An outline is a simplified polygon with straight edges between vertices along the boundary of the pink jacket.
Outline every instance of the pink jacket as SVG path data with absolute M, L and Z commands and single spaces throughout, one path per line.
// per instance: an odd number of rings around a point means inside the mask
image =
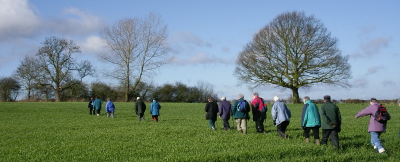
M 374 116 L 378 109 L 379 105 L 380 104 L 376 102 L 371 105 L 360 111 L 359 111 L 355 117 L 357 118 L 362 116 L 366 116 L 368 115 L 370 116 L 370 120 L 368 128 L 368 132 L 385 132 L 386 130 L 386 124 L 381 123 L 375 120 L 375 116 Z

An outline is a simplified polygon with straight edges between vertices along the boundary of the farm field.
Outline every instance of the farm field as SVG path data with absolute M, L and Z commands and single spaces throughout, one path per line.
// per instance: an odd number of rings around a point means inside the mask
M 300 126 L 300 119 L 302 104 L 287 104 L 292 112 L 292 119 L 287 131 L 291 139 L 281 139 L 272 124 L 270 111 L 268 110 L 265 124 L 267 134 L 257 134 L 252 119 L 248 124 L 248 134 L 239 134 L 235 129 L 228 131 L 222 130 L 222 120 L 218 119 L 216 123 L 218 129 L 214 132 L 208 127 L 208 123 L 204 118 L 204 103 L 161 103 L 159 122 L 152 122 L 148 109 L 145 114 L 146 122 L 138 122 L 133 109 L 134 103 L 115 103 L 116 107 L 115 118 L 106 118 L 103 107 L 100 117 L 89 115 L 86 102 L 37 103 L 33 102 L 17 102 L 13 103 L 0 103 L 0 161 L 367 161 L 378 160 L 397 161 L 400 157 L 400 134 L 399 107 L 395 105 L 386 105 L 392 117 L 388 124 L 386 133 L 382 134 L 381 138 L 387 154 L 376 154 L 370 144 L 370 136 L 367 131 L 369 117 L 354 118 L 355 114 L 368 105 L 338 104 L 343 118 L 342 131 L 339 135 L 341 149 L 335 151 L 329 142 L 327 146 L 317 146 L 313 142 L 306 144 L 302 136 L 302 130 Z M 236 128 L 230 120 L 231 127 Z M 145 103 L 149 108 L 150 103 Z M 268 103 L 268 109 L 272 107 Z

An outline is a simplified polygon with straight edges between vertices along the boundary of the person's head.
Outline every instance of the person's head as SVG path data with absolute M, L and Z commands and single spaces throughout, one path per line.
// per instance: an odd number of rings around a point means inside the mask
M 157 102 L 156 99 L 153 99 L 153 102 Z
M 111 101 L 111 99 L 109 98 L 107 98 L 107 101 Z
M 138 97 L 137 96 L 137 100 L 140 100 L 142 98 Z
M 244 95 L 243 94 L 239 94 L 238 97 L 239 99 L 244 98 Z
M 256 92 L 253 93 L 253 98 L 259 97 L 259 94 Z
M 304 104 L 305 103 L 309 100 L 310 100 L 310 97 L 309 96 L 305 96 L 303 99 Z
M 375 98 L 371 98 L 370 103 L 371 105 L 375 103 L 378 103 L 378 100 Z
M 331 97 L 328 95 L 326 95 L 323 97 L 325 103 L 326 102 L 330 102 L 331 101 Z
M 273 98 L 274 102 L 278 101 L 280 98 L 278 96 L 274 96 Z
M 212 102 L 213 101 L 212 97 L 208 97 L 208 102 Z
M 221 101 L 226 101 L 226 97 L 224 95 L 222 98 L 221 96 Z

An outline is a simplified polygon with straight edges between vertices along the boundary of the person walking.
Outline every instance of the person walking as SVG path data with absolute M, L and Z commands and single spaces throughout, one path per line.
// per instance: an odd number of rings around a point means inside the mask
M 303 134 L 306 143 L 309 143 L 309 134 L 311 130 L 312 130 L 315 142 L 318 145 L 320 145 L 319 133 L 320 123 L 321 123 L 320 116 L 317 105 L 312 102 L 308 96 L 305 96 L 303 99 L 304 105 L 302 111 L 301 121 L 301 125 L 303 129 Z
M 250 108 L 249 104 L 245 99 L 244 101 L 244 96 L 243 94 L 239 94 L 238 96 L 238 100 L 235 101 L 231 109 L 232 111 L 233 117 L 235 120 L 237 127 L 238 132 L 240 133 L 247 134 L 247 120 L 251 119 L 250 118 L 249 114 Z
M 211 97 L 209 97 L 204 109 L 206 113 L 205 117 L 208 121 L 209 123 L 209 127 L 213 130 L 215 130 L 215 123 L 217 119 L 218 107 L 217 103 L 213 101 Z
M 110 98 L 106 99 L 108 100 L 106 104 L 106 111 L 107 117 L 110 117 L 111 115 L 111 118 L 114 118 L 115 106 L 113 102 L 112 102 Z
M 291 115 L 291 111 L 290 110 L 283 101 L 282 102 L 278 96 L 274 96 L 273 101 L 274 99 L 274 103 L 271 109 L 271 113 L 274 126 L 276 126 L 278 134 L 283 138 L 288 138 L 289 136 L 285 133 L 288 126 L 290 122 Z
M 266 118 L 267 106 L 262 98 L 260 98 L 258 93 L 256 92 L 254 93 L 253 94 L 253 100 L 251 104 L 253 119 L 254 123 L 255 121 L 256 132 L 259 133 L 265 133 L 264 124 L 263 124 Z
M 158 122 L 159 111 L 161 108 L 161 106 L 154 98 L 153 101 L 150 106 L 150 113 L 152 116 L 153 121 Z
M 322 145 L 326 145 L 329 137 L 330 137 L 332 144 L 335 149 L 339 149 L 339 139 L 338 134 L 341 130 L 341 116 L 340 111 L 337 105 L 336 105 L 331 102 L 331 97 L 328 95 L 326 95 L 322 98 L 324 99 L 324 103 L 321 107 L 320 111 L 321 121 L 322 135 L 322 139 L 321 143 Z
M 100 116 L 101 106 L 103 102 L 104 101 L 100 100 L 97 96 L 96 99 L 95 98 L 93 105 L 94 103 L 94 109 L 96 110 L 97 116 Z
M 219 116 L 223 121 L 224 130 L 230 130 L 229 120 L 231 115 L 231 105 L 227 100 L 226 102 L 226 97 L 222 97 L 221 100 L 219 107 L 219 114 L 218 114 Z
M 91 97 L 88 103 L 89 114 L 91 115 L 95 115 L 96 113 L 95 112 L 94 105 L 94 101 L 93 97 Z
M 382 144 L 380 139 L 380 135 L 384 132 L 386 132 L 386 123 L 382 123 L 375 120 L 375 113 L 377 112 L 380 105 L 378 102 L 379 101 L 375 98 L 371 98 L 370 103 L 370 105 L 364 109 L 358 112 L 355 117 L 356 119 L 363 116 L 370 116 L 370 119 L 368 129 L 369 134 L 370 132 L 371 139 L 370 141 L 372 145 L 374 150 L 379 153 L 385 153 L 385 150 Z
M 138 120 L 139 122 L 143 120 L 144 122 L 145 120 L 144 115 L 146 108 L 146 106 L 144 102 L 141 98 L 142 97 L 137 97 L 137 99 L 135 103 L 135 112 L 137 115 L 138 116 Z

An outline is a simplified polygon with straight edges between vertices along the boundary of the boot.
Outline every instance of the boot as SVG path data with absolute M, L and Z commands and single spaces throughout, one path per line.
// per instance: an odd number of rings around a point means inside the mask
M 320 145 L 320 140 L 319 139 L 315 139 L 315 143 L 318 145 Z
M 305 138 L 305 142 L 307 143 L 311 142 L 309 140 L 309 138 Z

